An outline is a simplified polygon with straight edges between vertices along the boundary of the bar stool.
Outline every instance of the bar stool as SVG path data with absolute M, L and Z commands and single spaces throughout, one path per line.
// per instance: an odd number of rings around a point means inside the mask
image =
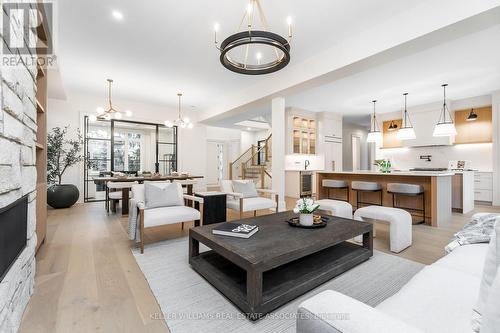
M 392 194 L 392 206 L 396 208 L 400 208 L 409 211 L 413 211 L 422 212 L 423 217 L 422 221 L 417 222 L 420 223 L 425 223 L 425 194 L 423 186 L 419 185 L 412 184 L 396 183 L 387 183 L 387 192 Z M 404 196 L 421 196 L 422 200 L 422 209 L 398 206 L 395 205 L 395 195 Z
M 383 205 L 382 194 L 382 185 L 378 183 L 374 182 L 356 181 L 352 181 L 351 184 L 351 188 L 356 191 L 356 209 L 360 208 L 360 204 L 364 204 L 381 206 Z M 368 192 L 379 192 L 380 194 L 380 203 L 378 204 L 370 202 L 366 202 L 360 201 L 360 193 L 366 193 Z
M 328 179 L 324 179 L 322 182 L 322 186 L 326 188 L 327 188 L 328 198 L 328 199 L 332 199 L 330 196 L 330 190 L 333 189 L 345 189 L 346 193 L 346 197 L 345 199 L 341 199 L 333 198 L 334 199 L 349 202 L 349 187 L 347 181 Z

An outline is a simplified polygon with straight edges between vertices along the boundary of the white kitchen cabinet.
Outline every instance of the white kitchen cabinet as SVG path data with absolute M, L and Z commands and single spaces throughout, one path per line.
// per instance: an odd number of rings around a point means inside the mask
M 342 142 L 330 141 L 326 138 L 324 143 L 325 165 L 325 171 L 342 171 Z
M 492 202 L 493 198 L 492 191 L 493 193 L 493 176 L 492 172 L 476 172 L 474 176 L 474 199 L 477 201 Z

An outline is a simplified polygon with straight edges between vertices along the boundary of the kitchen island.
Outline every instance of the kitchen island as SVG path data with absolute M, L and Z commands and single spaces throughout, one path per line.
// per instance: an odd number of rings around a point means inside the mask
M 422 185 L 424 189 L 425 203 L 425 223 L 435 227 L 450 222 L 452 215 L 452 178 L 456 173 L 445 171 L 441 172 L 403 171 L 397 171 L 389 173 L 384 173 L 373 171 L 356 171 L 350 172 L 318 172 L 316 177 L 317 185 L 317 195 L 318 199 L 326 199 L 330 195 L 331 199 L 344 198 L 346 193 L 341 190 L 337 193 L 333 190 L 329 191 L 321 185 L 324 179 L 345 180 L 349 185 L 349 201 L 355 210 L 356 208 L 356 191 L 351 189 L 351 181 L 366 181 L 379 183 L 382 187 L 382 202 L 383 206 L 392 207 L 392 194 L 386 191 L 387 183 L 400 183 Z M 417 209 L 422 209 L 422 198 L 419 196 L 404 196 L 400 195 L 397 200 L 398 206 Z M 361 193 L 363 200 L 367 202 L 379 203 L 379 193 Z M 414 220 L 423 218 L 420 216 L 414 216 Z

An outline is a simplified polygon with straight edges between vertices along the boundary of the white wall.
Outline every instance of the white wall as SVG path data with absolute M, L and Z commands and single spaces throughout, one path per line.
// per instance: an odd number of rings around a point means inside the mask
M 343 124 L 343 155 L 343 161 L 342 163 L 343 167 L 343 171 L 352 171 L 353 167 L 352 160 L 352 135 L 356 135 L 360 136 L 361 156 L 361 170 L 371 170 L 370 159 L 371 159 L 370 152 L 370 145 L 366 141 L 368 130 L 363 126 L 358 125 L 347 122 L 344 119 Z
M 239 140 L 241 131 L 231 129 L 210 127 L 196 123 L 197 115 L 193 113 L 185 112 L 195 123 L 194 129 L 179 129 L 178 138 L 179 148 L 178 165 L 179 171 L 184 171 L 198 175 L 206 176 L 206 140 Z M 69 132 L 72 137 L 76 137 L 77 130 L 81 131 L 83 136 L 83 115 L 95 114 L 96 107 L 105 104 L 105 96 L 82 94 L 71 94 L 66 101 L 49 99 L 48 104 L 48 123 L 47 128 L 70 126 Z M 116 100 L 117 107 L 123 110 L 129 109 L 133 111 L 131 120 L 162 124 L 166 120 L 174 120 L 177 116 L 177 110 L 167 108 L 163 106 L 123 100 Z M 80 201 L 83 201 L 83 165 L 69 169 L 63 177 L 63 182 L 77 185 L 80 190 Z M 204 181 L 200 180 L 200 185 L 204 186 Z

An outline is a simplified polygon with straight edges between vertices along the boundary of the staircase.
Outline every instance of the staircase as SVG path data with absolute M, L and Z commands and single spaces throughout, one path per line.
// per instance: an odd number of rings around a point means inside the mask
M 270 188 L 272 179 L 271 170 L 272 157 L 271 154 L 272 135 L 270 135 L 262 146 L 253 145 L 250 147 L 234 161 L 229 163 L 229 179 L 233 180 L 236 179 L 252 179 L 261 188 Z M 261 158 L 259 165 L 259 154 Z

